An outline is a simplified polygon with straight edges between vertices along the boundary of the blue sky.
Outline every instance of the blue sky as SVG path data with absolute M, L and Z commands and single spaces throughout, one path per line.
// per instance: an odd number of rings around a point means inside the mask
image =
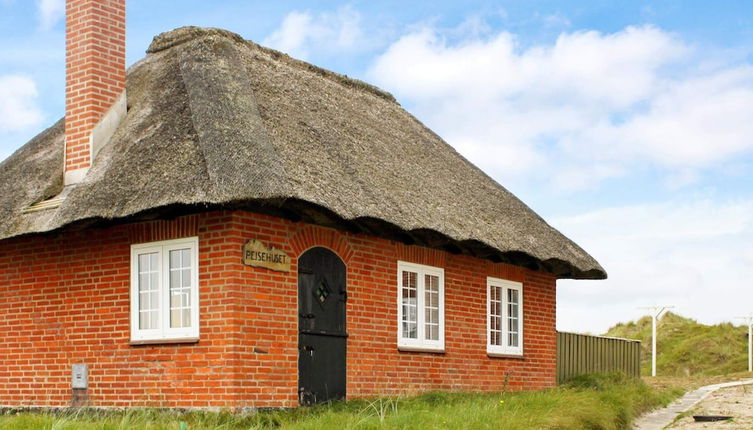
M 558 327 L 563 330 L 601 332 L 612 324 L 641 316 L 640 305 L 673 304 L 678 312 L 707 323 L 753 312 L 753 89 L 753 3 L 746 1 L 415 1 L 288 2 L 132 0 L 128 2 L 128 64 L 141 58 L 153 35 L 184 25 L 218 26 L 326 68 L 371 82 L 393 93 L 401 104 L 456 148 L 598 259 L 610 274 L 608 281 L 560 281 L 558 291 Z M 60 0 L 0 0 L 0 160 L 64 115 L 64 2 Z

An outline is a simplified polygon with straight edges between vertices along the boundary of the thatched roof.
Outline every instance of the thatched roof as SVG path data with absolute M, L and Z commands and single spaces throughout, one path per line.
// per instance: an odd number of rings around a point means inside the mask
M 189 27 L 156 36 L 146 57 L 128 70 L 128 112 L 108 144 L 102 148 L 83 182 L 62 192 L 63 121 L 51 126 L 0 164 L 0 182 L 5 184 L 0 195 L 0 239 L 61 229 L 171 215 L 215 208 L 241 208 L 388 238 L 543 270 L 565 278 L 606 278 L 606 273 L 591 256 L 548 224 L 513 195 L 458 154 L 454 149 L 399 106 L 392 96 L 368 84 L 315 67 L 221 30 Z M 57 208 L 28 212 L 29 206 L 62 193 L 65 198 Z

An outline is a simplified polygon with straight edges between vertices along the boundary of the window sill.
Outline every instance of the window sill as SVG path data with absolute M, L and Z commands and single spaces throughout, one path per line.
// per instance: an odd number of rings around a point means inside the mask
M 523 359 L 526 357 L 521 353 L 522 354 L 509 353 L 495 352 L 491 352 L 487 351 L 487 356 L 491 358 L 508 358 L 519 359 Z
M 187 337 L 185 338 L 156 339 L 131 340 L 129 343 L 130 346 L 146 345 L 169 344 L 179 344 L 198 343 L 200 339 L 197 337 Z
M 444 354 L 446 349 L 440 348 L 424 346 L 414 346 L 398 345 L 398 351 L 405 352 L 422 352 L 431 353 Z

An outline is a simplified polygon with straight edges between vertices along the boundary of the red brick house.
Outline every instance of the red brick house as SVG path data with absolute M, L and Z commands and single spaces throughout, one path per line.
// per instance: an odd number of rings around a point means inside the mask
M 555 384 L 555 286 L 557 278 L 602 279 L 607 275 L 597 262 L 401 108 L 391 95 L 369 85 L 313 66 L 218 29 L 182 28 L 157 36 L 144 59 L 124 71 L 124 0 L 68 0 L 67 118 L 48 128 L 0 164 L 0 287 L 0 406 L 66 406 L 72 403 L 106 407 L 140 405 L 168 407 L 287 407 L 333 399 L 439 390 L 539 389 Z

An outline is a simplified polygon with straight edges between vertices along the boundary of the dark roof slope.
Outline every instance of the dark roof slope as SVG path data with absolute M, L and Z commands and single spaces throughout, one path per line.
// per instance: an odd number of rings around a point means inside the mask
M 0 239 L 88 222 L 125 219 L 168 208 L 242 207 L 275 211 L 287 217 L 350 229 L 544 270 L 565 278 L 604 278 L 607 274 L 591 256 L 544 221 L 517 198 L 458 154 L 455 150 L 399 106 L 391 95 L 367 84 L 316 67 L 255 44 L 223 30 L 189 27 L 156 36 L 145 58 L 128 70 L 128 112 L 109 143 L 102 148 L 83 182 L 64 191 L 65 199 L 58 208 L 27 213 L 25 208 L 61 193 L 63 134 L 62 120 L 36 137 L 0 164 L 0 182 L 6 184 L 0 196 Z

